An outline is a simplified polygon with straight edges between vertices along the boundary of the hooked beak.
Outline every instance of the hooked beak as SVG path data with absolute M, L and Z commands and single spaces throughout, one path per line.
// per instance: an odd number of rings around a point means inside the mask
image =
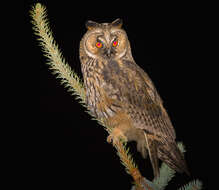
M 106 52 L 106 57 L 109 58 L 111 57 L 111 49 L 109 48 Z
M 115 54 L 115 50 L 112 48 L 107 48 L 104 53 L 105 57 L 109 59 Z

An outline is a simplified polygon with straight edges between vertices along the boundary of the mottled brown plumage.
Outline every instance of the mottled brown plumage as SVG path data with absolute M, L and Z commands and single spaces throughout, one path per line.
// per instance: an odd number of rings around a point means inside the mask
M 188 173 L 186 163 L 175 142 L 176 135 L 174 129 L 167 113 L 163 106 L 162 101 L 149 77 L 135 62 L 132 56 L 129 42 L 125 31 L 121 29 L 122 23 L 120 19 L 110 23 L 105 23 L 99 24 L 89 20 L 86 25 L 88 30 L 82 39 L 80 45 L 80 58 L 82 66 L 82 70 L 86 92 L 86 102 L 92 114 L 103 121 L 113 129 L 111 134 L 108 138 L 109 142 L 115 142 L 121 138 L 127 141 L 137 141 L 137 148 L 145 159 L 148 152 L 155 176 L 159 176 L 158 158 L 165 162 L 171 168 L 179 172 L 184 172 Z

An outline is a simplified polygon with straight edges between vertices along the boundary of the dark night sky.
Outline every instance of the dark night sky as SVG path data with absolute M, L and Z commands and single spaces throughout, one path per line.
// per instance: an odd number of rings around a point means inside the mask
M 178 174 L 170 183 L 167 189 L 176 189 L 190 180 L 198 178 L 204 182 L 205 187 L 208 186 L 208 168 L 205 162 L 206 155 L 203 155 L 205 130 L 206 123 L 204 119 L 203 89 L 205 80 L 201 80 L 202 76 L 202 64 L 206 58 L 202 50 L 204 39 L 202 39 L 204 26 L 202 24 L 204 17 L 185 7 L 163 11 L 155 9 L 149 13 L 141 12 L 140 16 L 78 16 L 77 9 L 73 10 L 71 4 L 51 1 L 43 4 L 47 7 L 51 27 L 57 42 L 66 60 L 75 71 L 81 77 L 80 65 L 78 51 L 80 39 L 86 31 L 84 24 L 88 19 L 100 22 L 110 22 L 117 18 L 122 18 L 130 41 L 134 58 L 138 65 L 149 74 L 162 98 L 175 128 L 177 136 L 177 141 L 183 141 L 187 149 L 186 158 L 192 175 L 192 179 L 183 174 Z M 62 189 L 74 189 L 75 186 L 79 186 L 83 189 L 117 189 L 116 186 L 126 190 L 131 189 L 131 178 L 125 172 L 124 168 L 120 163 L 114 148 L 106 142 L 107 133 L 86 113 L 84 108 L 74 99 L 51 73 L 45 64 L 46 59 L 43 55 L 29 24 L 28 11 L 34 1 L 25 4 L 25 18 L 28 34 L 29 58 L 34 66 L 39 67 L 38 86 L 38 106 L 39 112 L 36 119 L 40 122 L 39 130 L 43 137 L 39 140 L 39 144 L 43 143 L 43 150 L 40 155 L 44 166 L 43 175 L 39 180 L 47 181 L 51 185 L 63 187 Z M 143 175 L 150 179 L 152 178 L 152 169 L 148 160 L 142 160 L 140 154 L 136 152 L 135 143 L 128 143 Z M 80 15 L 87 15 L 86 11 L 78 13 Z

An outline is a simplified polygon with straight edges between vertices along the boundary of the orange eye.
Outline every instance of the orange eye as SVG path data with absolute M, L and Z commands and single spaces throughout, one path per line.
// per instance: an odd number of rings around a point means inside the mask
M 118 45 L 118 41 L 116 40 L 115 40 L 112 45 L 115 47 Z
M 97 42 L 96 45 L 97 48 L 102 48 L 103 44 L 101 42 Z

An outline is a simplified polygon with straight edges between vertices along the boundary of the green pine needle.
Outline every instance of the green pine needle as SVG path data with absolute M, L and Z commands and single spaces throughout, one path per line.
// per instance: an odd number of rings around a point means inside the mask
M 153 181 L 153 183 L 157 185 L 159 188 L 159 190 L 164 190 L 166 186 L 167 186 L 169 182 L 175 175 L 175 171 L 170 168 L 164 163 L 163 162 L 160 169 L 160 173 L 159 177 L 155 178 Z
M 174 176 L 176 172 L 165 164 L 166 163 L 162 163 L 160 170 L 160 175 L 159 177 L 154 179 L 153 182 L 155 184 L 159 187 L 159 190 L 164 190 L 166 186 L 167 186 L 169 182 Z M 185 148 L 182 142 L 178 142 L 178 144 L 177 144 L 181 152 L 184 153 L 186 152 Z
M 199 180 L 194 180 L 190 182 L 184 186 L 177 190 L 201 190 L 203 185 L 202 186 L 202 182 Z

